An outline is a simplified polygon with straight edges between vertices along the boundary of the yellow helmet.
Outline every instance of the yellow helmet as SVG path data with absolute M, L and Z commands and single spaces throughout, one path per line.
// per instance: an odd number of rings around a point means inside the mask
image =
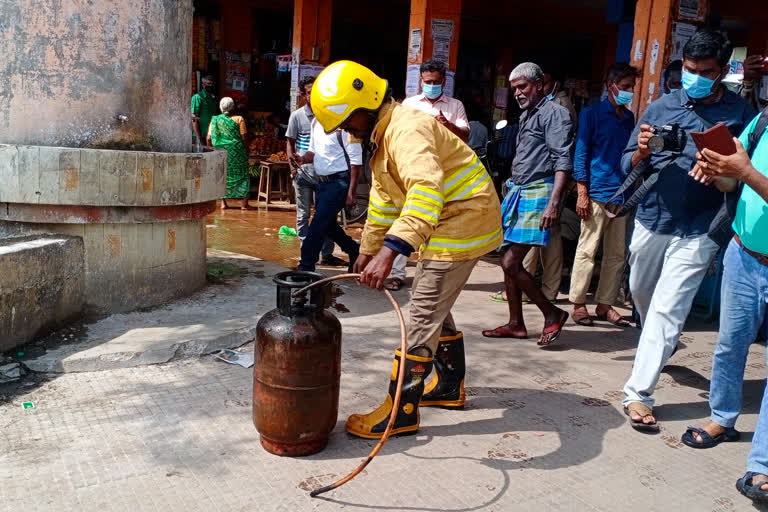
M 322 71 L 315 81 L 311 90 L 311 104 L 313 112 L 318 121 L 327 133 L 334 131 L 356 111 L 360 109 L 375 111 L 381 106 L 384 100 L 388 86 L 388 82 L 374 74 L 371 70 L 360 64 L 350 61 L 338 61 L 331 64 Z

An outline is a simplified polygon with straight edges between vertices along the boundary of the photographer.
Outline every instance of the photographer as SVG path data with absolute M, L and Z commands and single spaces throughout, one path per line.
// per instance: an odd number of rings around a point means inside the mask
M 756 114 L 755 110 L 721 84 L 728 72 L 732 46 L 721 33 L 701 30 L 695 34 L 683 48 L 682 90 L 661 97 L 650 105 L 635 129 L 622 158 L 622 170 L 626 174 L 641 163 L 647 163 L 659 177 L 638 206 L 630 250 L 630 288 L 643 327 L 635 358 L 632 374 L 624 388 L 624 405 L 632 426 L 639 430 L 659 430 L 652 409 L 654 401 L 652 395 L 662 369 L 674 350 L 695 296 L 719 245 L 706 235 L 724 201 L 724 194 L 714 187 L 707 187 L 688 175 L 696 163 L 696 147 L 689 134 L 704 131 L 719 122 L 724 122 L 733 135 L 739 135 Z

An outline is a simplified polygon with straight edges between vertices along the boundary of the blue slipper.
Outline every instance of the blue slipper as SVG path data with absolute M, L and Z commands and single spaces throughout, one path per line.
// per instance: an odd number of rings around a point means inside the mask
M 747 472 L 744 476 L 737 481 L 736 486 L 740 493 L 757 503 L 768 503 L 768 491 L 762 490 L 761 487 L 767 482 L 762 482 L 757 484 L 753 484 L 752 480 L 754 476 L 761 474 L 756 472 Z
M 707 432 L 701 428 L 689 426 L 686 431 L 682 436 L 681 439 L 684 444 L 692 448 L 703 449 L 711 448 L 723 442 L 729 442 L 738 441 L 740 438 L 740 433 L 733 428 L 727 428 L 725 432 L 717 436 L 713 437 Z M 701 440 L 699 441 L 694 437 L 694 433 L 699 434 Z

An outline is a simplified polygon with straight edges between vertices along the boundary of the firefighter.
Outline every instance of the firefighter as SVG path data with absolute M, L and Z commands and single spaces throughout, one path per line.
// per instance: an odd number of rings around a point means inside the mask
M 463 407 L 465 400 L 464 384 L 465 368 L 463 335 L 455 327 L 450 310 L 480 257 L 497 248 L 502 240 L 500 205 L 489 174 L 473 151 L 458 137 L 434 118 L 422 112 L 402 106 L 392 99 L 388 83 L 363 66 L 352 61 L 339 61 L 328 66 L 318 77 L 312 90 L 311 101 L 316 118 L 328 133 L 342 128 L 368 146 L 373 179 L 367 219 L 363 233 L 360 254 L 353 271 L 361 274 L 360 283 L 381 290 L 396 257 L 418 251 L 419 259 L 413 284 L 408 332 L 409 348 L 404 360 L 407 375 L 392 434 L 416 433 L 419 425 L 419 406 Z M 390 379 L 389 392 L 382 405 L 369 414 L 355 414 L 349 417 L 345 428 L 353 435 L 373 439 L 382 437 L 392 411 L 398 368 L 404 356 L 397 350 Z M 434 366 L 435 372 L 428 385 L 424 381 Z

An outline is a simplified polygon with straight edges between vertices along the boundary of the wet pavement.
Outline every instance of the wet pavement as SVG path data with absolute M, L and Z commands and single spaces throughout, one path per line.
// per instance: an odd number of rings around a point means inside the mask
M 206 218 L 207 230 L 207 244 L 208 248 L 244 254 L 292 268 L 298 265 L 300 257 L 300 244 L 298 238 L 294 236 L 279 235 L 279 229 L 284 225 L 295 229 L 296 216 L 295 211 L 257 209 L 249 210 L 232 209 L 223 211 L 219 210 Z M 347 233 L 359 242 L 362 232 L 362 226 L 357 224 L 347 228 Z M 336 246 L 336 255 L 344 259 L 346 257 Z

